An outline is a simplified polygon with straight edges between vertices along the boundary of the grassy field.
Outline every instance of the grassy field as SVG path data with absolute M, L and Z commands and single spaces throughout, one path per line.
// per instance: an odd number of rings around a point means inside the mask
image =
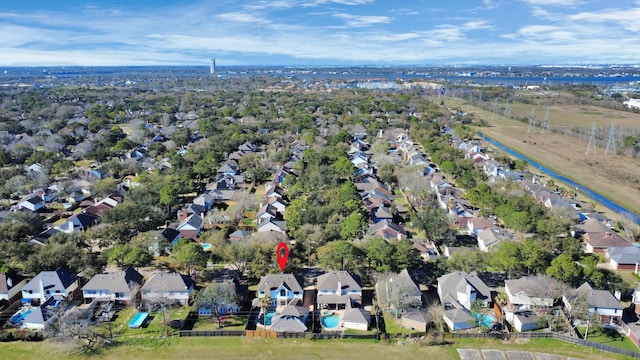
M 617 330 L 605 329 L 595 330 L 591 329 L 587 336 L 587 341 L 599 343 L 623 349 L 633 351 L 638 351 L 638 347 L 631 341 L 629 337 L 623 335 L 616 331 Z M 585 333 L 585 327 L 580 327 L 579 332 L 584 335 Z
M 640 160 L 613 154 L 604 155 L 604 148 L 598 148 L 595 154 L 586 154 L 587 143 L 566 135 L 555 133 L 528 133 L 528 123 L 498 116 L 492 119 L 492 113 L 467 104 L 462 100 L 448 97 L 444 103 L 448 106 L 459 107 L 470 113 L 474 113 L 489 123 L 488 127 L 478 129 L 507 146 L 521 153 L 559 173 L 600 193 L 636 213 L 640 213 L 640 179 L 637 175 L 640 164 Z M 594 111 L 589 112 L 589 116 L 598 116 L 609 121 L 614 118 L 636 115 L 625 112 L 598 108 L 601 113 Z M 574 117 L 586 116 L 583 112 L 583 107 L 578 105 L 573 106 L 565 105 L 567 111 L 571 112 Z M 608 216 L 618 218 L 620 214 L 612 214 L 609 211 Z M 597 211 L 606 211 L 607 209 L 595 207 Z M 529 105 L 528 114 L 531 110 L 531 105 Z
M 370 360 L 394 358 L 399 359 L 459 359 L 457 348 L 516 350 L 550 353 L 584 359 L 625 359 L 625 357 L 617 356 L 551 339 L 535 340 L 517 343 L 489 340 L 456 339 L 454 344 L 442 346 L 422 346 L 413 343 L 393 341 L 387 344 L 382 342 L 353 340 L 332 340 L 320 341 L 281 339 L 217 338 L 173 338 L 164 339 L 152 338 L 131 338 L 120 344 L 94 355 L 71 354 L 62 344 L 52 342 L 32 343 L 22 342 L 0 343 L 0 353 L 3 359 L 25 360 L 47 358 L 84 359 L 88 358 L 121 360 L 134 359 L 140 360 L 153 359 L 197 359 L 218 356 L 226 360 L 239 359 L 267 359 L 276 358 L 280 360 L 297 359 L 331 359 Z

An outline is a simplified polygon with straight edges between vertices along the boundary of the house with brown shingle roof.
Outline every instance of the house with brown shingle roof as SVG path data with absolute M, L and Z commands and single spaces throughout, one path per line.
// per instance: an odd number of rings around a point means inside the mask
M 610 230 L 605 232 L 593 232 L 587 233 L 583 235 L 583 239 L 585 244 L 585 253 L 604 253 L 605 249 L 612 247 L 625 247 L 632 246 L 630 242 L 621 236 L 614 232 Z

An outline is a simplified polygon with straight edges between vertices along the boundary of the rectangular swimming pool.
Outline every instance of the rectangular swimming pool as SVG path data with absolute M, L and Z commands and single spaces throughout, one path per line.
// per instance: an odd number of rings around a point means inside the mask
M 146 319 L 148 318 L 149 314 L 148 312 L 138 312 L 132 319 L 128 324 L 129 328 L 136 329 L 141 327 Z

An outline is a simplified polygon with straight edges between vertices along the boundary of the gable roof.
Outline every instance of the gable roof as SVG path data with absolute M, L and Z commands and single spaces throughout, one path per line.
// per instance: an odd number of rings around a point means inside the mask
M 624 247 L 632 246 L 630 242 L 621 236 L 611 230 L 606 232 L 596 232 L 588 233 L 583 236 L 586 242 L 594 248 Z
M 77 276 L 61 267 L 54 271 L 42 271 L 37 275 L 22 288 L 22 292 L 31 290 L 37 293 L 40 293 L 40 281 L 42 281 L 45 289 L 54 292 L 57 290 L 64 291 L 77 280 Z
M 339 283 L 340 283 L 342 289 L 359 291 L 363 290 L 359 279 L 356 275 L 353 275 L 346 271 L 331 271 L 321 275 L 317 277 L 317 289 L 320 291 L 336 290 Z
M 518 293 L 522 293 L 532 297 L 537 297 L 552 298 L 552 288 L 549 279 L 543 276 L 524 276 L 518 279 L 505 280 L 505 287 L 508 288 L 509 292 L 514 295 Z
M 438 278 L 437 280 L 441 290 L 441 299 L 444 299 L 449 296 L 457 300 L 457 292 L 468 285 L 472 287 L 478 292 L 481 297 L 490 298 L 490 288 L 474 273 L 469 274 L 463 271 L 457 271 L 452 273 L 446 274 Z
M 7 293 L 11 289 L 16 286 L 22 281 L 23 281 L 26 277 L 17 273 L 13 271 L 7 272 L 0 272 L 0 293 Z M 11 283 L 11 285 L 8 284 Z
M 276 289 L 283 285 L 290 290 L 302 294 L 303 290 L 299 280 L 292 274 L 268 274 L 262 277 L 258 285 L 258 292 L 268 292 Z
M 129 266 L 125 270 L 112 273 L 97 274 L 81 289 L 86 290 L 108 290 L 114 293 L 119 292 L 128 293 L 134 285 L 142 283 L 143 277 L 140 273 L 136 271 L 133 267 Z
M 142 287 L 142 292 L 157 292 L 161 293 L 168 292 L 180 292 L 188 290 L 194 286 L 194 282 L 189 276 L 177 273 L 171 273 L 161 272 L 150 278 Z
M 577 294 L 584 294 L 586 298 L 587 303 L 590 308 L 620 309 L 621 310 L 624 308 L 616 298 L 609 291 L 605 290 L 596 290 L 591 287 L 588 282 L 586 282 L 576 289 L 576 296 L 580 296 Z
M 606 249 L 605 252 L 607 257 L 612 260 L 619 264 L 633 264 L 640 263 L 640 247 L 632 246 L 626 246 L 624 247 L 611 247 Z

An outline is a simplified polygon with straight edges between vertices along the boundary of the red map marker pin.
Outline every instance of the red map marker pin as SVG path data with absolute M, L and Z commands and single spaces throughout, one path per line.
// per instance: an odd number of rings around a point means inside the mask
M 276 250 L 276 255 L 280 268 L 283 273 L 288 259 L 289 251 L 287 244 L 284 242 L 280 242 L 277 247 Z

